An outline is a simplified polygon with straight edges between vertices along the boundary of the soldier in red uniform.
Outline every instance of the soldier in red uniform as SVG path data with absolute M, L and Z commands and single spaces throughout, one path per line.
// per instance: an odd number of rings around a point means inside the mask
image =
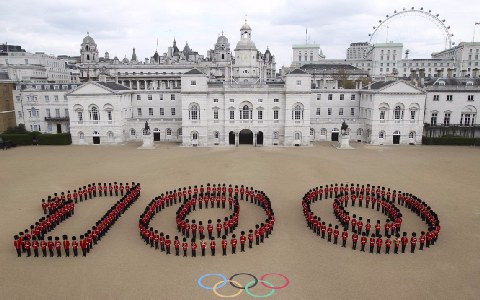
M 202 241 L 205 237 L 204 233 L 205 229 L 204 225 L 203 227 L 203 222 L 201 221 L 199 221 L 198 228 L 199 236 Z
M 226 235 L 222 236 L 222 256 L 226 256 L 227 254 L 227 250 L 228 242 L 226 240 L 226 236 L 224 236 Z
M 241 235 L 239 239 L 240 239 L 241 251 L 241 252 L 245 252 L 245 245 L 247 237 L 245 235 L 245 231 L 241 231 Z
M 236 249 L 237 241 L 236 236 L 237 235 L 233 234 L 230 242 L 231 244 L 232 250 L 232 254 L 235 254 L 236 253 Z
M 258 245 L 259 245 L 260 239 L 259 225 L 257 223 L 255 226 L 255 232 L 254 230 L 255 236 L 255 244 Z
M 377 246 L 377 254 L 380 254 L 381 253 L 381 249 L 383 242 L 382 236 L 380 235 L 378 235 L 377 238 L 376 242 Z
M 335 225 L 335 228 L 333 232 L 334 236 L 334 240 L 333 244 L 337 244 L 338 240 L 339 232 L 338 228 L 340 227 L 337 225 Z
M 192 257 L 196 257 L 196 255 L 197 243 L 196 243 L 194 238 L 192 238 L 191 243 L 191 253 Z
M 348 236 L 348 232 L 347 230 L 349 229 L 345 228 L 344 227 L 344 231 L 342 233 L 342 247 L 346 248 L 346 243 Z
M 174 240 L 173 244 L 174 242 L 175 254 L 177 256 L 179 256 L 180 241 L 178 240 L 178 236 L 175 236 Z
M 330 223 L 327 230 L 328 242 L 331 242 L 331 239 L 333 231 L 332 224 Z
M 368 235 L 369 237 L 371 228 L 370 219 L 367 219 L 367 222 L 365 226 L 365 230 L 367 237 Z
M 185 257 L 187 256 L 188 244 L 186 240 L 186 238 L 183 238 L 182 246 L 183 252 L 183 256 Z
M 16 250 L 18 258 L 19 257 L 21 257 L 22 249 L 22 241 L 17 234 L 16 236 L 15 234 L 14 239 L 14 246 Z
M 401 239 L 402 249 L 402 253 L 405 253 L 405 250 L 408 243 L 408 239 L 407 234 L 406 232 L 403 232 L 403 235 Z
M 72 239 L 72 248 L 74 257 L 77 257 L 78 255 L 78 243 L 76 239 L 76 236 L 73 236 Z
M 210 242 L 211 255 L 214 256 L 215 256 L 216 244 L 214 237 L 211 237 Z
M 208 238 L 211 239 L 213 238 L 213 229 L 212 220 L 209 219 L 207 225 Z
M 390 238 L 392 236 L 388 235 L 387 236 L 387 237 L 385 241 L 385 253 L 388 254 L 389 254 L 390 249 L 392 241 Z
M 249 231 L 248 238 L 249 244 L 249 248 L 252 248 L 253 244 L 254 236 L 253 230 L 251 228 Z
M 394 254 L 398 254 L 399 246 L 401 242 L 400 239 L 400 235 L 398 234 L 395 235 L 394 244 Z
M 172 252 L 170 250 L 171 248 L 171 241 L 168 234 L 167 236 L 166 234 L 165 239 L 165 250 L 167 255 L 168 255 Z
M 352 236 L 352 249 L 355 250 L 356 250 L 356 247 L 358 239 L 358 235 L 356 230 L 355 230 Z
M 375 236 L 373 233 L 370 238 L 370 253 L 373 253 L 374 248 L 376 240 L 375 241 Z
M 59 237 L 55 237 L 55 246 L 57 254 L 57 257 L 61 257 L 61 247 L 62 245 L 60 241 Z
M 207 244 L 205 240 L 202 239 L 200 242 L 200 244 L 202 256 L 205 256 L 206 247 L 206 243 Z
M 361 242 L 361 251 L 364 252 L 365 252 L 365 246 L 367 242 L 367 238 L 364 232 L 362 233 Z
M 223 228 L 221 221 L 221 219 L 217 219 L 217 223 L 216 227 L 217 231 L 217 238 L 220 238 L 221 236 L 222 226 Z
M 69 257 L 70 251 L 70 240 L 69 242 L 68 237 L 67 235 L 63 235 L 63 245 L 66 257 Z
M 381 228 L 380 221 L 381 220 L 377 220 L 377 223 L 375 225 L 375 233 L 377 237 L 378 235 L 379 237 Z
M 412 236 L 410 240 L 411 246 L 411 253 L 414 253 L 415 251 L 417 240 L 415 231 L 414 233 L 413 231 Z
M 47 255 L 47 243 L 44 239 L 43 236 L 40 240 L 40 246 L 42 250 L 42 257 L 46 257 Z
M 426 238 L 424 230 L 423 232 L 422 230 L 421 235 L 419 239 L 420 243 L 420 248 L 418 249 L 423 250 L 424 245 Z
M 25 239 L 23 242 L 23 246 L 27 254 L 27 257 L 30 257 L 31 255 L 31 248 L 32 244 L 30 240 L 29 239 Z

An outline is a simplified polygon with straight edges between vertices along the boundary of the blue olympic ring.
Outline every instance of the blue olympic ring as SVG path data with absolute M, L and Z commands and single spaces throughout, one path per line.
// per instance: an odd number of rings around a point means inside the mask
M 216 289 L 224 287 L 227 283 L 228 281 L 226 277 L 222 274 L 203 274 L 197 281 L 197 285 L 202 288 L 209 290 L 213 290 L 214 288 L 203 285 L 202 281 L 207 277 L 214 276 L 216 276 L 222 278 L 223 282 L 219 286 L 215 287 L 218 288 Z

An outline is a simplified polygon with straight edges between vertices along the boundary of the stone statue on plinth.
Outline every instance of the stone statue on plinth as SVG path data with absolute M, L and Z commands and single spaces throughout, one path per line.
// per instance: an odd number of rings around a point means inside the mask
M 353 149 L 355 149 L 354 148 L 350 146 L 350 141 L 349 143 L 350 138 L 348 130 L 348 126 L 344 119 L 343 122 L 341 126 L 341 137 L 339 142 L 336 148 L 340 150 Z
M 345 121 L 344 119 L 343 122 L 341 126 L 341 129 L 342 135 L 347 135 L 348 126 L 346 122 Z
M 146 135 L 150 134 L 150 128 L 148 124 L 148 121 L 146 121 L 145 124 L 145 126 L 143 130 L 143 134 Z

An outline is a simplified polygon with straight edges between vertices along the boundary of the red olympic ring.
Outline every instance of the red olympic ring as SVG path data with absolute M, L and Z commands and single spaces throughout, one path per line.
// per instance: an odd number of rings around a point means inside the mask
M 268 273 L 266 274 L 265 274 L 261 277 L 260 282 L 264 287 L 276 290 L 280 290 L 285 288 L 289 285 L 290 281 L 289 280 L 285 275 L 278 273 Z M 272 287 L 267 285 L 263 282 L 266 277 L 268 277 L 269 276 L 277 276 L 281 277 L 285 280 L 285 284 L 281 286 L 277 287 Z

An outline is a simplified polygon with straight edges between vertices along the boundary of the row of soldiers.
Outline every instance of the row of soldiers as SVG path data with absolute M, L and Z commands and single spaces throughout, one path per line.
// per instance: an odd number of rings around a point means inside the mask
M 411 194 L 393 191 L 384 188 L 367 185 L 368 187 L 351 184 L 331 185 L 325 187 L 321 186 L 310 190 L 303 198 L 302 203 L 303 211 L 307 222 L 307 226 L 319 236 L 331 242 L 333 236 L 333 243 L 336 244 L 341 233 L 342 248 L 346 246 L 351 225 L 351 231 L 352 249 L 357 250 L 357 242 L 360 238 L 361 251 L 365 251 L 365 244 L 370 243 L 370 252 L 373 253 L 375 245 L 377 246 L 377 253 L 381 253 L 381 247 L 385 244 L 385 253 L 390 253 L 390 248 L 393 242 L 394 248 L 394 253 L 398 253 L 399 247 L 404 254 L 406 247 L 410 244 L 410 252 L 414 253 L 417 243 L 417 236 L 414 231 L 409 238 L 404 231 L 400 237 L 400 230 L 402 223 L 402 215 L 399 209 L 395 206 L 395 202 L 411 210 L 428 224 L 428 232 L 422 231 L 419 238 L 420 250 L 424 250 L 424 246 L 429 247 L 437 241 L 440 228 L 438 217 L 425 202 Z M 384 238 L 381 234 L 382 227 L 379 220 L 374 226 L 375 232 L 370 234 L 372 225 L 369 218 L 364 225 L 361 217 L 357 218 L 355 213 L 351 219 L 345 208 L 349 204 L 355 207 L 356 201 L 361 207 L 365 198 L 367 209 L 372 202 L 372 209 L 376 208 L 389 217 L 384 225 Z M 310 205 L 319 200 L 326 199 L 334 197 L 333 212 L 343 229 L 340 233 L 339 225 L 327 224 L 312 212 Z
M 69 240 L 67 235 L 63 235 L 62 240 L 57 235 L 56 237 L 48 236 L 45 240 L 45 235 L 54 229 L 60 222 L 73 215 L 73 211 L 70 215 L 63 217 L 59 222 L 55 222 L 49 227 L 42 227 L 43 222 L 38 222 L 36 226 L 32 225 L 30 230 L 26 230 L 18 235 L 14 235 L 14 246 L 17 252 L 18 257 L 22 256 L 22 252 L 28 257 L 32 255 L 32 249 L 34 257 L 38 257 L 41 250 L 43 257 L 47 257 L 47 249 L 50 257 L 53 257 L 55 251 L 58 258 L 62 256 L 62 247 L 66 257 L 70 257 L 70 248 L 74 256 L 78 256 L 78 249 L 80 246 L 83 256 L 86 256 L 97 242 L 102 238 L 120 217 L 140 196 L 140 185 L 132 182 L 132 187 L 127 190 L 123 197 L 114 204 L 100 219 L 93 227 L 84 234 L 80 236 L 78 241 L 75 235 Z M 46 220 L 50 220 L 54 216 L 62 212 L 64 206 L 74 205 L 73 200 L 63 200 L 64 205 L 56 208 L 52 213 L 47 214 Z M 91 196 L 96 197 L 95 193 Z
M 249 242 L 247 247 L 252 248 L 254 244 L 258 245 L 263 242 L 272 232 L 275 221 L 269 198 L 261 191 L 242 186 L 233 188 L 231 184 L 227 189 L 225 184 L 211 187 L 208 183 L 206 188 L 200 187 L 178 189 L 179 192 L 171 191 L 154 198 L 149 204 L 140 217 L 139 223 L 140 235 L 145 243 L 170 255 L 170 248 L 172 244 L 176 255 L 180 254 L 180 246 L 183 251 L 183 255 L 186 256 L 189 248 L 192 256 L 196 256 L 196 250 L 199 245 L 204 257 L 206 249 L 210 247 L 211 255 L 215 256 L 216 240 L 220 241 L 223 255 L 227 255 L 227 249 L 230 244 L 232 253 L 236 253 L 237 242 L 240 241 L 240 251 L 244 252 L 247 239 Z M 265 212 L 267 217 L 264 223 L 256 224 L 254 229 L 250 229 L 247 234 L 243 230 L 238 238 L 233 232 L 237 228 L 240 209 L 239 200 L 249 202 L 260 206 Z M 157 213 L 166 208 L 177 204 L 181 204 L 176 213 L 177 229 L 184 237 L 175 236 L 172 241 L 169 235 L 149 227 L 149 223 Z M 223 222 L 217 218 L 216 229 L 216 239 L 214 233 L 215 226 L 210 218 L 205 225 L 200 221 L 186 219 L 189 214 L 197 209 L 206 209 L 216 207 L 226 208 L 227 201 L 230 208 L 233 212 L 229 217 L 225 217 Z M 232 234 L 231 239 L 227 240 L 228 234 Z

